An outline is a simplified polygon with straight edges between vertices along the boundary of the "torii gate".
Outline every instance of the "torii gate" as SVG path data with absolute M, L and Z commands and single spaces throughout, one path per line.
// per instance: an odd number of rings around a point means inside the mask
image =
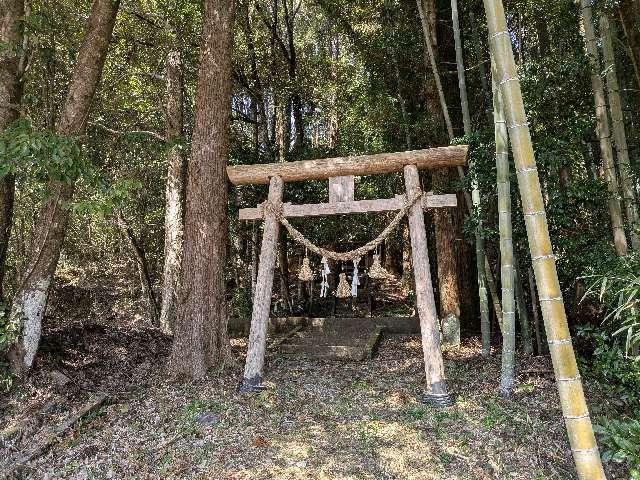
M 227 168 L 228 177 L 233 185 L 269 184 L 268 203 L 282 207 L 282 217 L 302 217 L 401 210 L 408 200 L 422 194 L 418 170 L 461 166 L 466 164 L 468 147 L 461 145 L 438 148 L 395 153 L 266 164 L 233 166 Z M 416 292 L 416 300 L 421 332 L 426 380 L 423 400 L 439 405 L 450 405 L 452 401 L 447 389 L 440 343 L 440 333 L 431 277 L 423 209 L 456 206 L 456 195 L 424 195 L 408 209 L 408 217 Z M 262 389 L 267 330 L 270 313 L 273 279 L 280 222 L 274 210 L 259 208 L 240 209 L 239 220 L 264 219 L 264 229 L 253 306 L 247 355 L 243 379 L 239 388 L 239 392 L 254 392 Z M 354 200 L 354 176 L 390 173 L 404 171 L 406 194 L 389 199 Z M 283 191 L 285 182 L 316 180 L 329 179 L 330 202 L 326 204 L 314 204 L 300 205 L 282 204 Z

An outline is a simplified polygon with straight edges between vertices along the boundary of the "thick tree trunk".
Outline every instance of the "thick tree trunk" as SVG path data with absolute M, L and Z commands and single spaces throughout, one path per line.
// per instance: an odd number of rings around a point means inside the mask
M 226 258 L 227 218 L 227 183 L 226 168 L 229 152 L 230 105 L 232 64 L 232 34 L 234 1 L 230 0 L 204 0 L 203 28 L 200 51 L 200 68 L 196 93 L 196 110 L 191 154 L 188 164 L 188 175 L 185 216 L 183 275 L 178 304 L 178 312 L 173 345 L 168 364 L 170 375 L 197 378 L 205 377 L 207 368 L 232 357 L 228 338 L 224 272 Z
M 618 11 L 624 34 L 626 38 L 629 51 L 629 56 L 633 66 L 637 87 L 640 88 L 640 17 L 640 8 L 638 0 L 620 0 L 618 3 Z
M 19 48 L 12 48 L 22 44 L 23 36 L 23 24 L 21 20 L 24 14 L 24 0 L 4 0 L 0 6 L 0 43 L 11 46 L 0 53 L 0 131 L 4 130 L 8 125 L 18 118 L 22 89 L 21 80 Z M 0 177 L 0 309 L 4 301 L 3 290 L 3 283 L 5 271 L 5 265 L 12 223 L 15 187 L 15 178 L 11 173 Z
M 619 189 L 613 154 L 609 121 L 607 114 L 603 82 L 600 74 L 601 70 L 592 15 L 591 0 L 581 0 L 582 23 L 584 32 L 584 38 L 587 54 L 591 68 L 591 81 L 595 107 L 596 121 L 596 129 L 599 140 L 602 163 L 609 193 L 608 206 L 615 250 L 619 256 L 626 255 L 628 248 L 623 224 L 621 204 L 619 198 Z
M 428 58 L 433 75 L 440 103 L 441 110 L 449 139 L 451 140 L 454 136 L 454 132 L 445 98 L 435 54 L 435 12 L 433 6 L 430 9 L 427 0 L 417 0 L 418 10 L 422 26 L 424 40 Z
M 438 278 L 438 288 L 440 300 L 440 319 L 442 320 L 452 315 L 459 321 L 460 315 L 460 295 L 457 271 L 458 271 L 457 262 L 458 255 L 457 248 L 457 227 L 454 214 L 450 209 L 436 209 L 434 213 L 434 221 L 436 236 L 437 266 Z M 441 169 L 433 172 L 432 176 L 434 188 L 445 188 L 451 180 L 450 169 Z
M 611 27 L 606 14 L 601 14 L 600 19 L 600 32 L 602 40 L 607 86 L 607 93 L 609 102 L 615 146 L 616 156 L 624 207 L 628 223 L 630 227 L 630 237 L 632 248 L 640 252 L 640 237 L 635 230 L 638 226 L 639 218 L 634 191 L 633 176 L 630 164 L 628 147 L 618 81 L 615 62 L 615 58 Z
M 67 223 L 69 218 L 67 204 L 72 198 L 74 190 L 74 182 L 64 183 L 53 179 L 48 186 L 48 191 L 52 193 L 39 213 L 40 222 L 35 231 L 28 267 L 21 286 L 15 295 L 10 316 L 11 320 L 21 324 L 21 334 L 18 342 L 12 349 L 12 369 L 19 373 L 31 367 L 37 351 L 40 338 L 42 320 L 47 302 L 49 289 L 52 283 L 64 239 Z M 119 5 L 119 0 L 95 0 L 87 24 L 87 29 L 83 43 L 80 48 L 71 80 L 69 91 L 57 127 L 58 134 L 69 137 L 81 135 L 84 131 L 92 101 L 100 79 Z
M 167 57 L 166 116 L 166 140 L 169 144 L 169 149 L 167 160 L 167 178 L 165 190 L 165 229 L 162 304 L 160 318 L 160 326 L 164 332 L 169 333 L 173 332 L 176 318 L 177 302 L 177 297 L 180 281 L 182 258 L 184 227 L 184 212 L 186 169 L 186 163 L 180 142 L 183 135 L 183 81 L 181 56 L 179 51 L 172 50 Z

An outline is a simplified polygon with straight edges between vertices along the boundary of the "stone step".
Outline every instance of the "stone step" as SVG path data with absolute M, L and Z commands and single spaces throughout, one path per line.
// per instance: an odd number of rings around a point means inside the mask
M 315 319 L 315 321 L 310 321 L 306 327 L 286 336 L 284 341 L 277 346 L 278 352 L 288 355 L 299 355 L 316 358 L 355 361 L 361 361 L 372 357 L 377 346 L 384 328 L 366 319 Z

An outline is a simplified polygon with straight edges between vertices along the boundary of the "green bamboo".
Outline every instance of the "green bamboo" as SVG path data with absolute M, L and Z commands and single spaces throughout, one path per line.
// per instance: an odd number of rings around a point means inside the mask
M 485 275 L 485 243 L 482 234 L 482 224 L 480 219 L 475 234 L 475 245 L 478 291 L 480 309 L 482 340 L 482 354 L 486 357 L 490 355 L 490 322 L 488 296 Z M 451 0 L 452 19 L 456 56 L 456 62 L 464 131 L 465 135 L 471 134 L 472 127 L 466 85 L 466 78 L 460 30 L 457 0 Z M 477 180 L 474 176 L 472 180 L 472 188 L 471 197 L 474 211 L 479 212 L 481 201 L 481 196 Z
M 628 247 L 623 225 L 621 204 L 619 197 L 619 189 L 613 154 L 610 129 L 607 113 L 603 82 L 600 73 L 600 64 L 592 15 L 591 0 L 581 0 L 581 9 L 583 32 L 586 50 L 591 69 L 591 79 L 596 115 L 596 126 L 605 178 L 607 182 L 609 196 L 608 201 L 608 207 L 611 221 L 611 225 L 616 253 L 620 256 L 626 255 Z
M 636 230 L 639 226 L 639 218 L 634 191 L 633 178 L 630 165 L 628 145 L 626 135 L 615 62 L 615 57 L 612 36 L 612 28 L 606 14 L 600 14 L 600 32 L 602 40 L 607 89 L 615 146 L 617 163 L 620 179 L 620 183 L 627 220 L 631 227 L 630 236 L 632 248 L 640 252 L 640 236 Z
M 485 9 L 493 54 L 503 96 L 509 136 L 515 163 L 533 266 L 540 295 L 539 299 L 543 316 L 563 413 L 571 447 L 579 478 L 586 480 L 606 479 L 602 465 L 585 398 L 570 335 L 549 234 L 541 188 L 518 76 L 502 0 L 484 0 Z
M 514 256 L 514 290 L 518 315 L 521 331 L 522 342 L 525 354 L 530 355 L 534 354 L 531 329 L 531 325 L 527 308 L 527 304 L 525 299 L 520 270 L 517 257 Z
M 502 337 L 503 335 L 500 393 L 505 398 L 511 397 L 515 381 L 515 324 L 514 273 L 513 264 L 514 260 L 512 235 L 510 179 L 508 145 L 508 135 L 504 113 L 503 100 L 499 87 L 495 65 L 495 61 L 491 59 L 495 144 L 495 152 L 497 176 L 498 218 L 499 227 L 502 299 L 503 318 L 502 323 Z

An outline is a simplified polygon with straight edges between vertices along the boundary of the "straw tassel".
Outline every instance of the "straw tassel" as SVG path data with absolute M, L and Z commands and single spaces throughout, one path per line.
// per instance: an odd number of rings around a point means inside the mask
M 347 298 L 351 296 L 351 289 L 347 281 L 346 277 L 346 273 L 340 273 L 339 278 L 339 283 L 335 293 L 336 298 Z
M 313 272 L 310 266 L 310 262 L 308 257 L 303 258 L 303 263 L 301 267 L 299 272 L 298 277 L 301 281 L 313 281 L 314 277 Z
M 379 255 L 375 254 L 373 257 L 373 262 L 369 270 L 368 274 L 370 278 L 375 279 L 386 279 L 390 277 L 390 274 L 381 266 Z

